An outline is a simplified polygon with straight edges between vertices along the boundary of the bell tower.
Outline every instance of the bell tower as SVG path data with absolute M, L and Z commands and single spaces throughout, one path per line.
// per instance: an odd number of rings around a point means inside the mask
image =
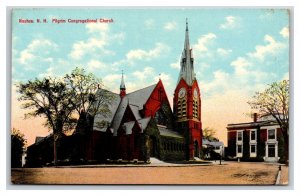
M 194 70 L 194 60 L 191 47 L 190 49 L 189 36 L 188 22 L 186 18 L 186 25 L 184 47 L 181 58 L 180 65 L 180 71 L 176 88 L 175 87 L 173 102 L 174 115 L 175 115 L 177 131 L 184 135 L 185 139 L 186 148 L 186 160 L 192 160 L 196 157 L 200 157 L 200 151 L 202 147 L 202 133 L 201 110 L 201 98 L 200 91 Z

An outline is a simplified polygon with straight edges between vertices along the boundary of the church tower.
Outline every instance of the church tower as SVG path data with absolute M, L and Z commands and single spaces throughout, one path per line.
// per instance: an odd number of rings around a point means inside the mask
M 184 47 L 181 58 L 180 65 L 180 71 L 176 88 L 175 87 L 173 102 L 174 113 L 176 121 L 176 125 L 178 132 L 184 135 L 185 139 L 186 147 L 186 160 L 192 160 L 196 157 L 200 157 L 200 151 L 202 147 L 202 134 L 201 111 L 201 100 L 200 91 L 194 70 L 194 60 L 191 47 L 190 49 L 189 36 L 188 23 L 186 19 L 186 26 Z

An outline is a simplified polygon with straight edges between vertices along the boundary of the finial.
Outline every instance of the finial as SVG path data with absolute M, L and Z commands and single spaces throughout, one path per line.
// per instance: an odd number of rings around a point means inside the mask
M 161 80 L 161 73 L 159 73 L 159 80 Z

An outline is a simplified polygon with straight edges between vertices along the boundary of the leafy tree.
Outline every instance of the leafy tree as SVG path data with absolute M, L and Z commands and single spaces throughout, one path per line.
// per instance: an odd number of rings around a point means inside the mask
M 23 102 L 22 107 L 31 111 L 25 114 L 25 118 L 39 116 L 44 116 L 46 119 L 45 126 L 47 126 L 53 130 L 54 140 L 54 164 L 58 163 L 57 162 L 57 156 L 56 143 L 57 139 L 61 136 L 61 134 L 71 129 L 75 126 L 76 120 L 72 115 L 74 111 L 74 105 L 69 102 L 76 96 L 67 87 L 67 86 L 63 80 L 49 77 L 49 78 L 30 80 L 25 83 L 20 83 L 17 85 L 20 96 L 18 100 Z
M 248 102 L 252 109 L 258 110 L 259 114 L 263 115 L 264 114 L 268 114 L 272 115 L 279 125 L 281 129 L 284 140 L 285 146 L 286 157 L 286 161 L 288 160 L 289 132 L 289 80 L 282 80 L 282 81 L 271 83 L 269 87 L 262 92 L 256 92 L 251 101 Z
M 22 167 L 22 157 L 23 151 L 25 147 L 26 143 L 26 139 L 24 138 L 24 134 L 23 134 L 18 130 L 14 128 L 11 131 L 11 167 L 14 168 L 18 167 Z
M 86 74 L 83 69 L 76 68 L 70 75 L 66 74 L 66 76 L 62 78 L 49 77 L 47 78 L 31 80 L 25 83 L 21 83 L 17 84 L 18 90 L 20 96 L 18 100 L 23 102 L 23 108 L 31 110 L 24 116 L 27 117 L 43 116 L 47 119 L 44 125 L 53 130 L 54 137 L 54 164 L 57 164 L 57 153 L 56 140 L 64 133 L 73 130 L 77 123 L 79 115 L 86 114 L 87 111 L 93 116 L 100 112 L 104 115 L 109 113 L 108 106 L 113 97 L 107 93 L 109 91 L 100 90 L 101 81 L 92 74 Z
M 210 141 L 219 141 L 216 137 L 216 130 L 212 128 L 207 127 L 203 129 L 203 137 Z
M 113 94 L 108 91 L 101 88 L 102 84 L 101 80 L 91 73 L 86 74 L 85 70 L 78 67 L 72 71 L 70 75 L 68 73 L 64 78 L 65 82 L 69 88 L 74 95 L 71 103 L 76 107 L 74 107 L 78 115 L 81 115 L 87 113 L 93 117 L 100 113 L 103 115 L 109 115 L 110 113 L 109 106 L 113 99 L 115 98 Z

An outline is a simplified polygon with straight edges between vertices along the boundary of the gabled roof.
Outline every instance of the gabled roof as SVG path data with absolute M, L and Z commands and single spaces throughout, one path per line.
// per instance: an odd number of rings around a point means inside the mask
M 146 103 L 151 94 L 155 88 L 157 84 L 154 84 L 150 86 L 144 88 L 128 94 L 124 97 L 127 97 L 129 100 L 129 104 L 131 104 L 135 105 L 139 107 L 139 109 L 142 109 L 144 104 Z
M 113 134 L 115 137 L 120 126 L 126 110 L 127 106 L 129 107 L 133 114 L 135 118 L 138 122 L 143 130 L 146 128 L 150 120 L 150 116 L 149 118 L 143 118 L 140 114 L 139 110 L 143 109 L 144 103 L 145 105 L 147 101 L 151 95 L 157 84 L 152 85 L 125 95 L 122 99 L 117 95 L 116 97 L 117 97 L 109 107 L 110 110 L 113 115 L 106 117 L 99 114 L 95 117 L 93 130 L 96 130 L 105 132 L 107 128 L 107 127 L 100 128 L 96 126 L 97 124 L 98 123 L 104 120 L 110 122 L 110 127 L 113 132 Z M 128 124 L 124 123 L 126 127 L 126 129 L 130 128 L 131 126 L 133 127 L 132 123 Z M 127 133 L 128 132 L 129 134 L 129 130 L 125 132 Z
M 128 105 L 128 99 L 126 96 L 124 97 L 123 98 L 118 106 L 117 110 L 112 120 L 111 124 L 112 130 L 113 128 L 114 136 L 118 135 L 117 134 L 117 131 L 120 126 L 122 120 L 125 112 Z
M 148 124 L 150 121 L 151 117 L 148 117 L 138 120 L 138 122 L 142 130 L 142 132 L 145 130 L 148 125 Z
M 127 135 L 132 134 L 132 128 L 134 127 L 135 121 L 129 121 L 131 122 L 127 122 L 123 124 L 126 134 Z

